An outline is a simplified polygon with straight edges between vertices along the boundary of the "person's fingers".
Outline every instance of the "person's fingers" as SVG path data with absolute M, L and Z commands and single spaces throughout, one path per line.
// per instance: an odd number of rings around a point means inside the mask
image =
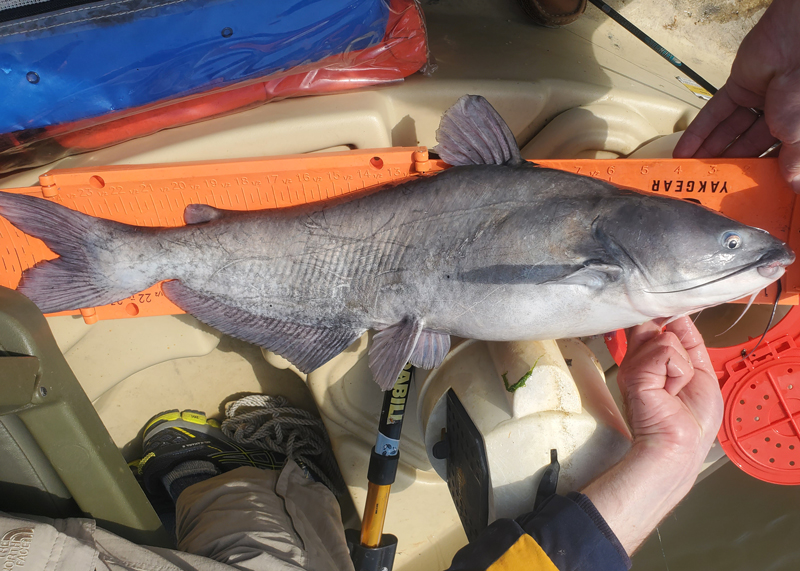
M 692 321 L 687 317 L 672 322 L 667 327 L 680 341 L 694 367 L 695 375 L 691 381 L 682 387 L 679 395 L 684 404 L 691 412 L 702 429 L 705 437 L 712 439 L 718 430 L 722 419 L 723 407 L 719 384 L 716 374 L 701 335 Z
M 734 158 L 757 157 L 761 155 L 771 147 L 778 141 L 771 133 L 764 117 L 762 116 L 744 133 L 729 147 L 725 150 L 722 156 L 729 158 Z
M 666 330 L 673 332 L 686 351 L 689 359 L 696 369 L 700 369 L 705 371 L 716 378 L 713 366 L 702 336 L 689 316 L 684 316 L 673 321 L 667 325 Z
M 693 157 L 713 131 L 740 106 L 730 98 L 727 88 L 723 86 L 701 110 L 680 138 L 673 151 L 673 158 L 689 158 Z
M 660 334 L 662 329 L 661 325 L 651 320 L 646 323 L 626 329 L 627 346 L 626 355 L 632 355 L 637 353 L 642 344 Z
M 800 143 L 792 145 L 784 143 L 781 148 L 779 156 L 780 171 L 784 179 L 788 181 L 794 192 L 800 194 Z
M 695 375 L 695 371 L 693 366 L 685 352 L 678 343 L 677 346 L 670 347 L 671 352 L 675 354 L 670 356 L 666 368 L 666 377 L 664 385 L 664 390 L 668 392 L 671 396 L 677 396 L 693 379 Z
M 690 130 L 692 125 L 690 124 L 686 131 L 684 131 L 673 150 L 673 158 L 691 158 L 700 147 L 705 139 L 694 130 Z
M 787 74 L 774 78 L 770 84 L 766 99 L 765 114 L 771 133 L 783 143 L 779 158 L 779 163 L 782 174 L 796 192 L 800 192 L 800 70 L 794 73 Z
M 630 349 L 625 361 L 622 365 L 618 380 L 622 380 L 620 388 L 626 390 L 634 386 L 642 390 L 665 389 L 674 396 L 694 377 L 694 369 L 689 356 L 676 335 L 671 332 L 662 333 L 657 329 L 644 330 L 640 325 L 638 335 L 634 336 L 634 350 Z M 655 333 L 647 339 L 647 334 Z
M 749 108 L 738 107 L 732 111 L 730 115 L 722 120 L 707 137 L 698 150 L 694 153 L 694 158 L 704 158 L 721 156 L 724 151 L 741 136 L 748 131 L 759 118 L 757 114 Z

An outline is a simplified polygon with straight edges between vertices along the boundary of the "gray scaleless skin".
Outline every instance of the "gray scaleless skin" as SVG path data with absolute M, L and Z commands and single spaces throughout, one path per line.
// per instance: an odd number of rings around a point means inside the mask
M 179 228 L 140 228 L 92 218 L 39 199 L 0 193 L 0 213 L 25 232 L 41 238 L 62 258 L 40 264 L 25 273 L 19 289 L 48 313 L 115 302 L 165 279 L 164 292 L 178 306 L 224 332 L 282 354 L 302 370 L 311 371 L 344 349 L 368 329 L 379 329 L 370 352 L 370 365 L 381 388 L 390 388 L 406 360 L 427 368 L 438 366 L 449 349 L 449 335 L 488 340 L 548 339 L 598 334 L 661 317 L 679 315 L 753 294 L 780 277 L 795 257 L 783 242 L 690 202 L 626 191 L 590 178 L 524 163 L 507 126 L 483 97 L 465 96 L 447 113 L 437 134 L 440 156 L 455 167 L 436 175 L 415 179 L 356 199 L 240 214 L 192 204 L 185 213 L 188 226 Z M 75 232 L 52 231 L 69 226 Z

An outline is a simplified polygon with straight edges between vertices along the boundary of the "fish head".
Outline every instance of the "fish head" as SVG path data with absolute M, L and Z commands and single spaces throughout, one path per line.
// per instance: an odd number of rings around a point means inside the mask
M 639 311 L 653 317 L 680 315 L 752 295 L 780 278 L 796 257 L 788 246 L 765 231 L 740 223 L 695 203 L 679 199 L 631 194 L 619 196 L 611 202 L 605 213 L 595 220 L 594 235 L 604 248 L 626 272 L 626 287 L 630 300 Z

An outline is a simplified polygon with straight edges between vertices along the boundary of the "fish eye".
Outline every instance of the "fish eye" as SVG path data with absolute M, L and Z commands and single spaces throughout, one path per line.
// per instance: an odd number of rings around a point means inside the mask
M 726 232 L 723 236 L 722 241 L 725 248 L 730 249 L 736 249 L 740 247 L 742 242 L 741 237 L 737 234 L 733 232 Z

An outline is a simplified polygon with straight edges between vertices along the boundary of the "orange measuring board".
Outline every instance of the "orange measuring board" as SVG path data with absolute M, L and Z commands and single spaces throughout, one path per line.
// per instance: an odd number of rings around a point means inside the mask
M 184 226 L 183 211 L 188 204 L 205 204 L 230 210 L 259 210 L 322 201 L 408 178 L 432 174 L 449 167 L 441 161 L 430 159 L 424 146 L 249 159 L 151 165 L 130 165 L 54 170 L 39 177 L 40 186 L 6 190 L 49 199 L 86 214 L 141 226 Z M 795 195 L 779 175 L 776 159 L 698 160 L 694 159 L 620 159 L 612 160 L 539 160 L 539 165 L 588 175 L 636 190 L 693 200 L 749 225 L 764 228 L 796 250 L 800 250 L 800 216 Z M 41 241 L 22 233 L 0 216 L 0 285 L 15 289 L 23 271 L 38 262 L 57 257 Z M 148 289 L 116 304 L 80 310 L 86 320 L 107 319 L 184 313 L 162 295 L 159 283 Z M 794 264 L 783 278 L 782 303 L 798 304 L 800 290 L 800 270 Z M 756 301 L 771 302 L 775 294 L 767 292 Z

